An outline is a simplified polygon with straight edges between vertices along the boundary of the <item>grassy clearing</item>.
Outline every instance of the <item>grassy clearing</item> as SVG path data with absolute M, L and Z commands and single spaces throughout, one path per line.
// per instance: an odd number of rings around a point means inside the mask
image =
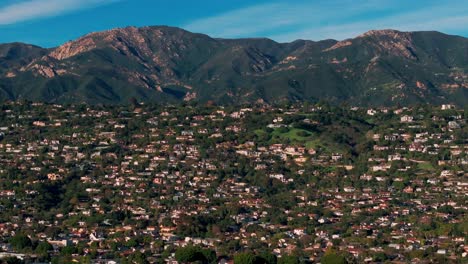
M 303 144 L 307 149 L 321 149 L 331 153 L 336 152 L 341 152 L 342 150 L 339 145 L 327 138 L 327 135 L 317 135 L 317 134 L 303 129 L 293 128 L 286 130 L 283 128 L 276 128 L 271 133 L 271 143 L 276 142 L 280 140 L 288 139 L 290 142 Z M 256 136 L 265 136 L 268 132 L 264 130 L 260 129 L 255 131 Z
M 434 168 L 431 163 L 427 162 L 423 162 L 425 163 L 420 163 L 418 164 L 418 168 L 424 170 L 434 170 Z
M 294 128 L 290 129 L 286 132 L 281 132 L 282 129 L 275 129 L 272 133 L 272 137 L 286 138 L 292 141 L 296 141 L 303 142 L 307 141 L 311 139 L 313 135 L 312 133 L 306 130 Z

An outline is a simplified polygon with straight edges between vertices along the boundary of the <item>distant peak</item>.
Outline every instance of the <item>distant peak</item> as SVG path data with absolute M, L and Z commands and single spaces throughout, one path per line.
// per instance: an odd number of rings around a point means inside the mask
M 381 30 L 371 30 L 357 37 L 379 36 L 395 36 L 406 33 L 408 32 L 402 32 L 397 30 L 389 29 L 385 29 Z
M 89 33 L 78 39 L 78 40 L 91 37 L 100 37 L 109 35 L 126 33 L 126 34 L 130 33 L 134 33 L 139 31 L 139 27 L 129 26 L 128 27 L 114 28 L 109 30 L 93 32 Z

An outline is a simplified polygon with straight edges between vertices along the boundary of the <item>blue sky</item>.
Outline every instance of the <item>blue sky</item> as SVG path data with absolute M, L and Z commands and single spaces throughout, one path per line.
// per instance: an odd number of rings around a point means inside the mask
M 372 29 L 385 29 L 389 28 L 407 31 L 428 30 L 437 30 L 445 33 L 468 36 L 468 0 L 288 0 L 174 0 L 170 1 L 164 0 L 0 0 L 0 43 L 19 41 L 47 47 L 56 46 L 90 32 L 126 26 L 167 25 L 181 27 L 191 31 L 203 33 L 216 37 L 228 38 L 251 37 L 268 37 L 280 42 L 287 42 L 297 39 L 321 40 L 331 38 L 340 40 L 353 37 Z

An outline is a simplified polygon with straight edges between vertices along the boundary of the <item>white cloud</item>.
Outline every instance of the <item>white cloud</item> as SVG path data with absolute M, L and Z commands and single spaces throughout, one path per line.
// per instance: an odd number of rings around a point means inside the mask
M 388 28 L 411 31 L 420 30 L 436 30 L 454 33 L 465 30 L 468 19 L 468 3 L 464 0 L 452 0 L 448 5 L 445 1 L 430 0 L 409 2 L 405 0 L 378 0 L 360 1 L 352 0 L 304 1 L 293 1 L 259 5 L 236 10 L 195 21 L 185 26 L 188 30 L 205 33 L 217 37 L 269 37 L 279 41 L 291 41 L 300 38 L 318 40 L 331 38 L 338 39 L 350 38 L 372 29 L 381 29 Z
M 41 18 L 49 17 L 59 15 L 73 11 L 118 1 L 119 0 L 29 0 L 27 1 L 20 1 L 0 8 L 0 25 L 6 25 Z
M 193 22 L 185 27 L 189 30 L 199 32 L 208 33 L 220 37 L 225 37 L 242 35 L 247 34 L 253 34 L 274 27 L 291 24 L 294 19 L 289 16 L 279 15 L 277 14 L 269 19 L 268 23 L 265 23 L 261 20 L 265 19 L 264 14 L 267 13 L 277 13 L 282 7 L 282 5 L 276 4 L 265 4 L 267 5 L 255 6 L 246 8 L 225 13 L 220 15 L 202 19 Z M 283 9 L 283 13 L 288 11 Z
M 359 10 L 358 5 L 350 5 L 351 0 L 335 0 L 318 3 L 318 1 L 310 2 L 299 1 L 291 3 L 279 2 L 252 6 L 197 20 L 184 27 L 191 31 L 207 33 L 217 37 L 238 37 L 247 36 L 281 28 L 285 28 L 304 24 L 311 21 L 316 22 L 335 12 L 342 5 L 349 5 L 348 12 L 355 12 Z M 380 2 L 382 0 L 372 0 L 362 5 L 368 7 L 370 3 Z
M 454 6 L 436 8 L 437 12 L 432 8 L 424 9 L 417 11 L 389 16 L 360 21 L 352 23 L 336 24 L 323 27 L 312 27 L 307 29 L 295 31 L 289 33 L 274 35 L 273 38 L 279 41 L 287 41 L 298 38 L 319 40 L 332 38 L 340 40 L 354 37 L 370 30 L 377 29 L 394 29 L 404 31 L 426 31 L 435 30 L 454 34 L 465 31 L 468 23 L 468 8 L 459 10 L 456 5 Z

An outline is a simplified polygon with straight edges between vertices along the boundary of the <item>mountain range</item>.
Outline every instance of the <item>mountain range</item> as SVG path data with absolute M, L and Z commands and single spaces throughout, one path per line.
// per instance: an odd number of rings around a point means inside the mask
M 385 106 L 424 103 L 434 104 L 451 103 L 466 105 L 468 101 L 468 39 L 432 31 L 418 32 L 402 32 L 394 30 L 373 30 L 351 39 L 341 41 L 331 40 L 315 41 L 299 40 L 289 43 L 280 43 L 264 38 L 242 39 L 219 39 L 173 27 L 162 26 L 140 27 L 128 27 L 92 33 L 54 48 L 44 48 L 22 43 L 0 44 L 0 100 L 14 100 L 23 99 L 56 103 L 76 103 L 105 104 L 126 103 L 133 98 L 139 101 L 161 103 L 186 101 L 215 102 L 220 104 L 262 102 L 299 101 L 317 101 L 322 100 L 353 105 Z

